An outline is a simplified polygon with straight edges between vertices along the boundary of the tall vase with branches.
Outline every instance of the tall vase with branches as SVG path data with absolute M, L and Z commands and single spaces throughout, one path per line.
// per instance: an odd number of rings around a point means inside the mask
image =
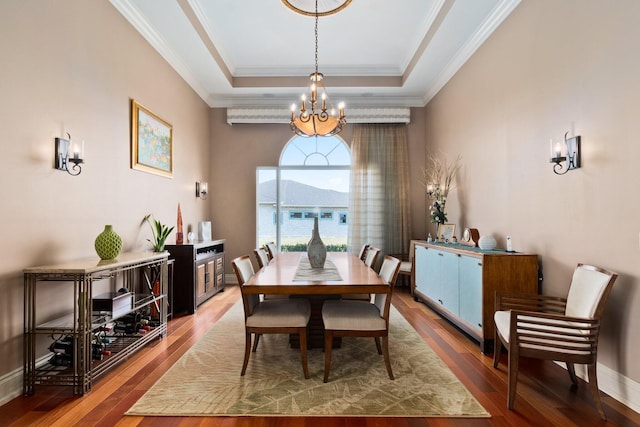
M 461 167 L 461 155 L 458 155 L 453 162 L 449 162 L 438 157 L 431 155 L 428 160 L 428 166 L 422 169 L 423 177 L 421 183 L 426 189 L 427 196 L 433 201 L 429 208 L 430 212 L 430 222 L 435 224 L 437 236 L 439 226 L 447 221 L 447 215 L 445 209 L 448 196 L 450 191 L 455 188 L 455 182 L 457 174 Z

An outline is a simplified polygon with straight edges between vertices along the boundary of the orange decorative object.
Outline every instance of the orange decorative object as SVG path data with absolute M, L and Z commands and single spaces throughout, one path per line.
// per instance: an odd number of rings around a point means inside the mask
M 183 225 L 181 213 L 180 203 L 178 204 L 177 213 L 177 221 L 176 240 L 176 244 L 183 244 Z

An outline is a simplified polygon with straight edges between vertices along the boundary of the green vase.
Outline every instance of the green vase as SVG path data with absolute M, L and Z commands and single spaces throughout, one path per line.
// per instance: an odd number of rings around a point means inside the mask
M 104 231 L 96 237 L 94 246 L 97 253 L 102 260 L 108 260 L 116 258 L 122 249 L 122 239 L 113 229 L 112 225 L 105 225 Z

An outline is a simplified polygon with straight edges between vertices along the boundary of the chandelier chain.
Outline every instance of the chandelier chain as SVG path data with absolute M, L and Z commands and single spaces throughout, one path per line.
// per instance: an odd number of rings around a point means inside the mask
M 315 13 L 316 11 L 315 18 L 315 67 L 316 77 L 318 73 L 318 23 L 319 19 L 318 12 L 318 1 L 316 0 L 315 5 Z
M 313 136 L 330 136 L 339 133 L 346 124 L 346 120 L 344 112 L 344 105 L 340 103 L 338 114 L 334 116 L 333 110 L 329 113 L 327 112 L 326 99 L 326 93 L 322 82 L 323 76 L 319 71 L 318 58 L 318 27 L 320 14 L 318 12 L 318 0 L 315 0 L 315 73 L 310 75 L 311 82 L 310 89 L 311 95 L 310 100 L 310 112 L 305 108 L 305 95 L 302 96 L 302 104 L 298 115 L 296 118 L 295 107 L 295 103 L 292 107 L 290 126 L 291 130 L 300 136 L 308 137 Z M 321 90 L 321 108 L 317 110 L 318 94 Z M 346 5 L 351 0 L 347 0 Z

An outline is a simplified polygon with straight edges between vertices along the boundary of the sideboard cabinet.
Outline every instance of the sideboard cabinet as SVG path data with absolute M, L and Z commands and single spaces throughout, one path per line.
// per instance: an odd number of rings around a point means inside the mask
M 197 307 L 217 293 L 224 290 L 225 284 L 225 274 L 224 251 L 225 239 L 218 240 L 165 246 L 174 261 L 174 292 L 173 296 L 174 312 L 187 312 L 191 314 L 195 313 Z
M 143 253 L 121 253 L 115 260 L 101 260 L 96 257 L 58 264 L 28 268 L 24 269 L 24 334 L 24 367 L 23 371 L 24 393 L 28 395 L 33 394 L 36 386 L 72 386 L 74 394 L 82 395 L 88 392 L 97 378 L 157 337 L 162 338 L 167 334 L 167 253 Z M 47 294 L 55 288 L 62 302 L 68 295 L 70 308 L 66 311 L 49 318 L 47 314 Z M 46 347 L 50 351 L 43 357 L 39 357 Z
M 453 323 L 480 343 L 482 353 L 491 352 L 493 347 L 494 331 L 493 317 L 496 291 L 506 291 L 533 294 L 538 294 L 538 256 L 533 254 L 511 253 L 499 250 L 484 251 L 480 249 L 451 244 L 433 244 L 418 242 L 415 247 L 413 289 L 414 299 L 424 302 L 435 311 Z

